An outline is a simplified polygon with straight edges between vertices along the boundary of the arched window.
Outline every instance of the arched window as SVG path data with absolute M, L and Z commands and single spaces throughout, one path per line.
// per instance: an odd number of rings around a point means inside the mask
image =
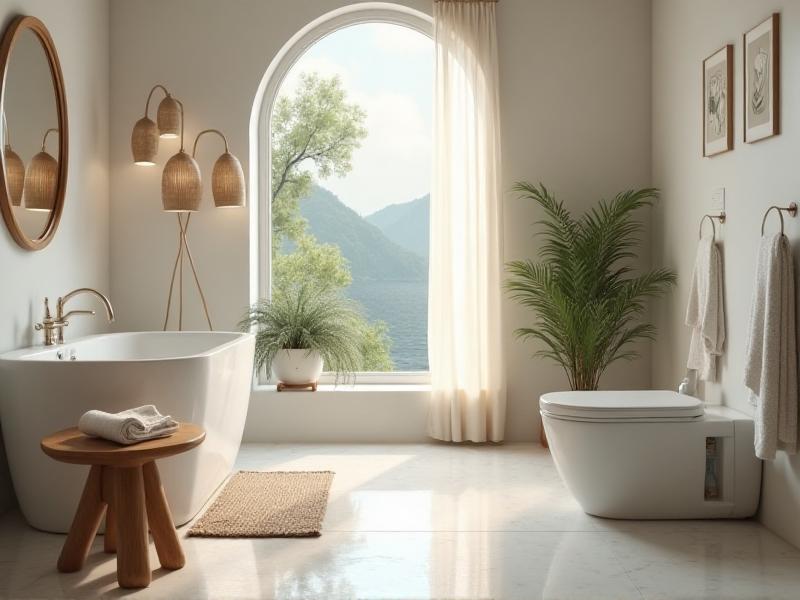
M 358 303 L 366 333 L 363 345 L 364 369 L 358 380 L 420 382 L 427 380 L 428 213 L 429 209 L 433 63 L 432 22 L 428 16 L 405 7 L 384 3 L 365 3 L 333 11 L 308 25 L 288 42 L 270 66 L 262 83 L 251 123 L 253 162 L 259 166 L 251 178 L 251 189 L 257 190 L 251 233 L 256 268 L 251 277 L 252 298 L 264 296 L 290 282 L 335 288 Z

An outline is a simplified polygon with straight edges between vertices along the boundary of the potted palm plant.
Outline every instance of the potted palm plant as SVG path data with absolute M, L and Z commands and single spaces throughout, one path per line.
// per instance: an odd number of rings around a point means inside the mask
M 636 257 L 643 225 L 633 217 L 639 209 L 652 205 L 658 197 L 658 190 L 650 189 L 622 192 L 609 202 L 603 201 L 579 218 L 574 218 L 544 186 L 521 182 L 513 188 L 524 197 L 534 201 L 544 210 L 544 218 L 539 223 L 543 228 L 543 244 L 540 250 L 540 261 L 528 260 L 513 261 L 506 265 L 511 277 L 506 281 L 506 288 L 512 298 L 534 311 L 536 319 L 532 326 L 517 329 L 518 338 L 536 340 L 541 344 L 535 355 L 553 360 L 562 367 L 573 390 L 596 390 L 603 372 L 616 360 L 634 360 L 638 355 L 632 343 L 654 338 L 655 327 L 643 320 L 649 299 L 663 295 L 676 281 L 675 273 L 666 268 L 636 272 L 629 262 Z
M 287 387 L 309 387 L 316 391 L 318 380 L 324 368 L 336 374 L 336 381 L 347 379 L 359 370 L 362 361 L 361 342 L 363 334 L 357 305 L 334 290 L 318 289 L 308 284 L 281 287 L 274 291 L 271 299 L 263 299 L 253 305 L 240 323 L 240 327 L 245 330 L 255 329 L 255 370 L 265 368 L 269 376 L 277 379 L 279 391 Z

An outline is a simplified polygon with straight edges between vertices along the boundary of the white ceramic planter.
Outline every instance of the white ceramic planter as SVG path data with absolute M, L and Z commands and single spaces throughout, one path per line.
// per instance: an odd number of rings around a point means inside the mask
M 319 352 L 302 349 L 292 349 L 290 350 L 280 350 L 272 362 L 272 371 L 274 378 L 283 383 L 291 385 L 299 385 L 317 383 L 323 369 L 323 359 Z

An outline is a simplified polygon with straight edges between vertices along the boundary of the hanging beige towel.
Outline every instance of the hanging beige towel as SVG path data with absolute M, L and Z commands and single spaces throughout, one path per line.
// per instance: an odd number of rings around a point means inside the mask
M 716 381 L 716 369 L 717 357 L 722 354 L 725 336 L 722 263 L 719 248 L 712 237 L 702 237 L 698 246 L 685 320 L 686 325 L 692 328 L 692 332 L 687 367 L 698 371 L 698 378 L 705 381 Z
M 795 323 L 795 292 L 793 260 L 787 239 L 781 233 L 762 238 L 759 250 L 753 299 L 751 309 L 748 339 L 746 349 L 745 384 L 749 389 L 751 402 L 755 407 L 755 452 L 760 459 L 773 459 L 778 448 L 794 455 L 797 450 L 798 426 L 798 403 L 797 358 Z

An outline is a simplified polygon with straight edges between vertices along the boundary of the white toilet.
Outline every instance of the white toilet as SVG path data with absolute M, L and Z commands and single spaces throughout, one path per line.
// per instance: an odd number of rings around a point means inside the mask
M 540 398 L 540 411 L 553 458 L 560 475 L 585 512 L 597 516 L 624 519 L 746 518 L 752 516 L 758 507 L 761 479 L 761 461 L 754 456 L 752 417 L 726 407 L 704 407 L 699 399 L 669 391 L 589 391 L 547 393 Z

